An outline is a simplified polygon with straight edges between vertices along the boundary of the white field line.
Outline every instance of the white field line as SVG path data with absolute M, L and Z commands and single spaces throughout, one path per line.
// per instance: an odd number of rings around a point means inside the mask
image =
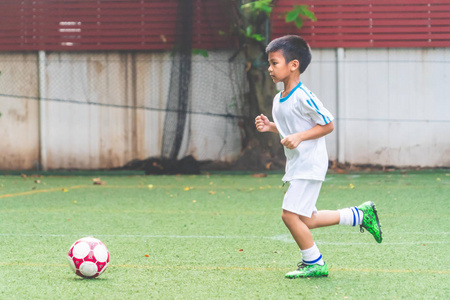
M 220 266 L 209 266 L 185 265 L 175 266 L 153 265 L 141 265 L 119 264 L 114 264 L 109 267 L 110 268 L 146 269 L 155 270 L 196 270 L 215 271 L 219 270 L 242 271 L 259 271 L 257 272 L 266 271 L 285 272 L 292 268 L 274 267 L 252 267 Z M 360 269 L 340 267 L 328 267 L 333 272 L 338 271 L 349 272 L 386 273 L 415 273 L 422 274 L 426 273 L 431 274 L 449 274 L 450 270 L 424 270 L 392 269 L 376 269 L 364 268 Z M 21 267 L 36 267 L 40 268 L 45 267 L 50 267 L 67 268 L 67 264 L 47 263 L 0 262 L 0 266 Z
M 239 239 L 243 240 L 256 239 L 262 240 L 265 239 L 279 241 L 287 243 L 296 243 L 289 234 L 284 234 L 270 237 L 268 236 L 228 236 L 212 235 L 214 236 L 206 235 L 134 235 L 113 235 L 103 234 L 95 235 L 83 234 L 79 235 L 71 234 L 20 234 L 8 233 L 6 234 L 0 234 L 0 236 L 7 237 L 51 237 L 82 237 L 87 236 L 121 238 L 138 238 L 161 239 Z M 384 241 L 381 245 L 400 245 L 443 244 L 449 244 L 450 240 L 440 240 L 438 241 L 416 241 L 392 242 Z M 323 245 L 364 245 L 373 244 L 373 242 L 330 242 L 317 239 L 315 243 Z M 450 233 L 447 232 L 440 233 L 432 233 L 434 234 L 445 235 Z M 420 236 L 422 236 L 426 233 L 421 233 Z

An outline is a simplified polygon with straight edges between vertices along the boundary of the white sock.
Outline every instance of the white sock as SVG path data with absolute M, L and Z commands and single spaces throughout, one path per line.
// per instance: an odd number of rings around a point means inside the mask
M 362 223 L 363 216 L 363 212 L 355 207 L 349 207 L 351 208 L 346 208 L 339 210 L 338 210 L 340 214 L 340 219 L 339 224 L 342 225 L 348 225 L 352 226 L 361 225 Z
M 304 250 L 300 250 L 302 254 L 302 260 L 304 264 L 310 265 L 315 264 L 324 265 L 324 260 L 323 262 L 322 256 L 318 248 L 315 243 L 314 243 L 313 247 Z

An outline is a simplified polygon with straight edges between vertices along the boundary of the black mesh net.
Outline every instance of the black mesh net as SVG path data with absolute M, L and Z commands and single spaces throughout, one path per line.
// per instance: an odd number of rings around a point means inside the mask
M 164 125 L 164 129 L 161 155 L 163 158 L 176 159 L 179 155 L 185 129 L 190 94 L 191 82 L 192 34 L 193 0 L 179 0 L 178 4 L 176 34 L 177 40 L 174 46 L 170 83 L 167 105 L 167 110 Z

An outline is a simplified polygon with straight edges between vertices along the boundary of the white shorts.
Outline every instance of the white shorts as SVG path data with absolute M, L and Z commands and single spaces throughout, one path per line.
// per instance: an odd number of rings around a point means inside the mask
M 294 213 L 300 215 L 310 218 L 314 212 L 317 212 L 316 203 L 321 189 L 322 181 L 314 180 L 297 179 L 289 181 L 289 187 L 284 197 L 282 206 L 283 210 L 286 210 Z

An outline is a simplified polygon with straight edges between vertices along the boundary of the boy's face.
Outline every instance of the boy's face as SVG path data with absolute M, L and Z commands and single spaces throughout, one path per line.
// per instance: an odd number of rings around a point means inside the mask
M 270 75 L 272 78 L 274 83 L 280 82 L 284 82 L 289 79 L 290 76 L 297 70 L 298 70 L 299 64 L 298 60 L 294 60 L 286 64 L 286 60 L 283 55 L 282 50 L 279 50 L 275 52 L 270 52 L 268 55 L 269 66 L 268 70 Z

